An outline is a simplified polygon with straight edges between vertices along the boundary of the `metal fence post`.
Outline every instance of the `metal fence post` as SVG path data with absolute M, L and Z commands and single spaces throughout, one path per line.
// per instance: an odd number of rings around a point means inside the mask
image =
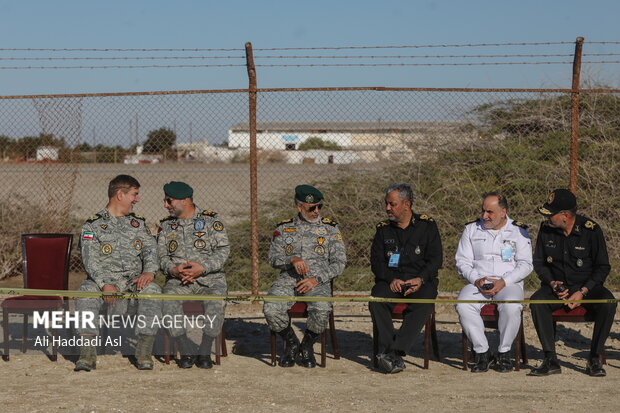
M 247 68 L 249 83 L 248 93 L 249 95 L 249 123 L 250 145 L 250 210 L 251 232 L 251 266 L 252 288 L 252 295 L 258 295 L 259 279 L 259 259 L 258 255 L 259 251 L 258 216 L 258 194 L 257 171 L 257 155 L 256 132 L 257 80 L 253 57 L 252 44 L 248 42 L 245 44 Z
M 573 67 L 571 98 L 571 139 L 570 162 L 570 172 L 569 187 L 572 193 L 576 194 L 577 188 L 578 150 L 579 136 L 579 122 L 580 82 L 581 61 L 582 57 L 583 37 L 578 37 L 576 40 Z

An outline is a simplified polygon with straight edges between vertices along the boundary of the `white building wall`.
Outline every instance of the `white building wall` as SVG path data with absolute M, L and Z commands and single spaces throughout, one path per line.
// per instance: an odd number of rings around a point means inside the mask
M 352 133 L 335 133 L 331 132 L 325 133 L 318 133 L 296 132 L 292 131 L 290 132 L 261 132 L 257 133 L 257 146 L 259 149 L 280 150 L 286 150 L 286 143 L 295 143 L 297 147 L 311 137 L 317 137 L 329 142 L 335 143 L 343 147 L 347 147 L 352 145 Z M 229 148 L 245 148 L 249 147 L 249 132 L 234 132 L 229 130 L 228 141 Z

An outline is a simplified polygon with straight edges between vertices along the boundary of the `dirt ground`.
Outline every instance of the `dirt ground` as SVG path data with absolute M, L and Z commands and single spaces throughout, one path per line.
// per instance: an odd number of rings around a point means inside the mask
M 57 362 L 50 361 L 44 353 L 33 351 L 23 354 L 13 347 L 10 362 L 1 362 L 3 380 L 0 401 L 0 411 L 52 412 L 57 411 L 75 412 L 204 411 L 223 412 L 378 411 L 518 411 L 535 412 L 558 411 L 616 411 L 619 399 L 616 392 L 620 384 L 620 318 L 617 317 L 607 344 L 607 378 L 592 378 L 583 373 L 593 327 L 591 323 L 559 325 L 557 348 L 562 366 L 562 374 L 548 377 L 527 377 L 526 373 L 540 362 L 541 354 L 528 308 L 524 313 L 529 364 L 517 372 L 503 374 L 493 371 L 476 375 L 462 370 L 461 331 L 455 311 L 451 305 L 437 306 L 437 327 L 441 361 L 431 361 L 429 370 L 422 369 L 422 337 L 406 358 L 406 370 L 396 375 L 385 375 L 371 368 L 372 326 L 366 303 L 336 303 L 335 308 L 337 335 L 342 357 L 334 361 L 329 344 L 327 367 L 311 369 L 271 367 L 268 329 L 263 319 L 261 304 L 229 303 L 225 327 L 229 356 L 211 370 L 191 369 L 182 371 L 173 363 L 168 365 L 156 360 L 154 371 L 138 371 L 120 354 L 99 356 L 97 371 L 73 373 L 73 359 L 60 357 Z M 492 345 L 497 342 L 497 334 L 489 329 Z M 298 330 L 304 326 L 303 320 L 293 324 Z M 314 348 L 318 355 L 320 344 Z

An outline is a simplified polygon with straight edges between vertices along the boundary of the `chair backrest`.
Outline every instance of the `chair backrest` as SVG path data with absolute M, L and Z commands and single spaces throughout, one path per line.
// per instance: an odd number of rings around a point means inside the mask
M 43 233 L 41 234 L 22 234 L 22 258 L 24 281 L 24 287 L 32 289 L 43 289 L 64 290 L 68 289 L 68 275 L 70 255 L 72 244 L 73 234 Z

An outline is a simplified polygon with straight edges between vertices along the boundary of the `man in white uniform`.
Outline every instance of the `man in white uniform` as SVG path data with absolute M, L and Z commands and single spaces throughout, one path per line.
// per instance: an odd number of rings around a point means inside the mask
M 524 300 L 523 280 L 533 270 L 531 241 L 525 225 L 507 217 L 508 203 L 506 198 L 498 192 L 491 192 L 484 195 L 480 219 L 466 225 L 458 246 L 456 257 L 457 272 L 470 283 L 461 290 L 458 300 Z M 488 342 L 484 332 L 484 324 L 480 313 L 483 303 L 468 304 L 459 302 L 456 307 L 464 331 L 473 345 L 476 357 L 472 372 L 477 373 L 487 371 L 494 358 L 490 355 Z M 509 352 L 520 327 L 522 304 L 510 304 L 498 304 L 499 319 L 498 326 L 500 336 L 496 367 L 501 372 L 510 372 L 513 367 Z

